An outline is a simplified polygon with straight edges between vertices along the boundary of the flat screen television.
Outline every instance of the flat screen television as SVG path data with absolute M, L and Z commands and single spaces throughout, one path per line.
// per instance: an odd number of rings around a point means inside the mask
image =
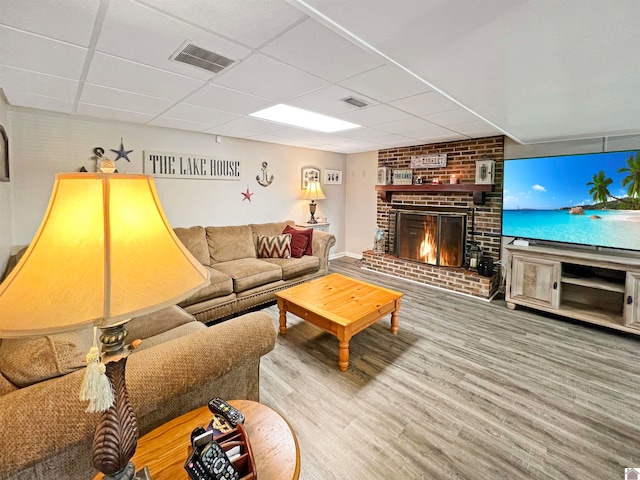
M 532 240 L 541 240 L 629 250 L 640 250 L 640 150 L 507 160 L 504 163 L 504 175 L 502 235 Z

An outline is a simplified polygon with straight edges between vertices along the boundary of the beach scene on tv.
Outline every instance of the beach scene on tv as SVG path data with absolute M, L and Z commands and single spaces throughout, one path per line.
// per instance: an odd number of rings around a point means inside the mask
M 504 161 L 503 215 L 502 234 L 518 238 L 544 240 L 615 248 L 640 250 L 640 150 L 537 158 Z

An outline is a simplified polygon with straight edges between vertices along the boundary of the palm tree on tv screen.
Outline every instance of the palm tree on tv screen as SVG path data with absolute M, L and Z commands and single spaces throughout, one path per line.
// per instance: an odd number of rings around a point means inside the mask
M 605 176 L 604 171 L 600 170 L 586 185 L 591 187 L 589 193 L 595 203 L 607 204 L 612 199 L 636 209 L 640 209 L 640 150 L 626 160 L 626 167 L 621 167 L 617 172 L 627 174 L 622 180 L 622 187 L 627 189 L 627 197 L 623 199 L 610 194 L 609 187 L 614 181 L 610 178 Z M 605 205 L 609 208 L 615 208 L 616 204 L 611 205 Z

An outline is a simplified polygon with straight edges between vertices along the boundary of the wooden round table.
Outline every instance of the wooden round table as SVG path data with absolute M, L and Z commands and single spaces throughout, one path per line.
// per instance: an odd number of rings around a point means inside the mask
M 282 416 L 269 407 L 260 403 L 247 400 L 230 400 L 230 404 L 245 414 L 245 426 L 253 452 L 257 473 L 259 480 L 298 480 L 300 471 L 300 456 L 298 442 L 292 428 Z M 136 452 L 132 460 L 138 470 L 148 466 L 152 480 L 169 480 L 190 479 L 184 468 L 190 445 L 190 435 L 193 429 L 198 426 L 207 427 L 213 415 L 206 406 L 187 413 L 170 421 L 148 433 L 139 439 Z M 101 479 L 103 475 L 99 473 L 94 479 Z

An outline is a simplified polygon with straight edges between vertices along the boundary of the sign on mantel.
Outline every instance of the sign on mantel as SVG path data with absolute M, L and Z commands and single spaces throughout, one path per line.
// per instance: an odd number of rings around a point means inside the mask
M 180 153 L 149 151 L 144 151 L 143 158 L 143 172 L 154 177 L 167 178 L 204 179 L 227 180 L 240 180 L 241 164 L 241 160 L 211 157 L 202 155 Z
M 411 156 L 411 168 L 426 168 L 445 167 L 447 163 L 447 154 L 434 154 L 432 155 Z

